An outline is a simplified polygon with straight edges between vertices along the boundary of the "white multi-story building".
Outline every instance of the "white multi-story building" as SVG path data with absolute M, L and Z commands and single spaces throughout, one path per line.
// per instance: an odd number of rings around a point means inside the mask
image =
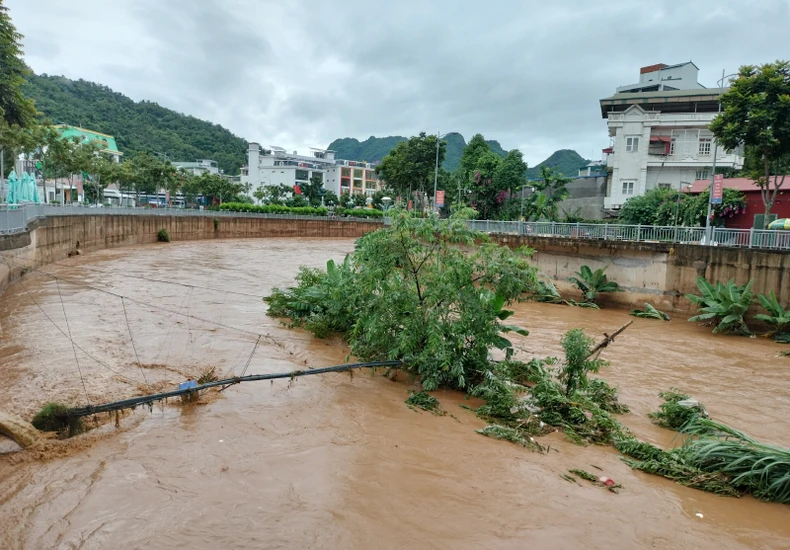
M 195 176 L 200 176 L 204 174 L 218 175 L 220 172 L 217 161 L 206 159 L 201 159 L 193 162 L 172 162 L 171 164 L 175 167 L 183 171 L 191 174 Z
M 368 163 L 335 159 L 335 151 L 315 149 L 311 150 L 311 155 L 299 155 L 295 150 L 291 155 L 280 147 L 261 148 L 258 143 L 250 142 L 248 150 L 248 165 L 241 170 L 241 184 L 250 183 L 252 192 L 261 187 L 284 185 L 291 187 L 307 184 L 314 177 L 319 177 L 323 183 L 324 188 L 332 191 L 339 196 L 344 193 L 372 195 L 380 187 L 373 163 Z
M 658 65 L 643 68 L 639 74 L 654 76 L 637 84 L 618 88 L 618 94 L 600 100 L 602 116 L 607 121 L 611 145 L 604 150 L 608 174 L 607 191 L 604 203 L 604 209 L 617 210 L 630 198 L 660 187 L 681 190 L 695 181 L 710 178 L 712 167 L 713 148 L 717 147 L 716 156 L 716 168 L 740 169 L 743 165 L 743 154 L 741 150 L 727 151 L 715 144 L 709 125 L 717 114 L 720 89 L 705 89 L 696 82 L 697 67 L 690 63 L 669 67 Z M 670 89 L 666 81 L 672 82 L 672 87 L 683 85 L 683 89 Z M 646 91 L 657 86 L 658 90 Z M 671 73 L 663 76 L 666 70 Z

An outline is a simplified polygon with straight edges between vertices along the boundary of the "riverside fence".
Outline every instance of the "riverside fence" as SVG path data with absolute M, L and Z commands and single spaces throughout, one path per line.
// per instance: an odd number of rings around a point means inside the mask
M 469 222 L 471 228 L 482 232 L 530 236 L 554 237 L 642 242 L 661 242 L 705 245 L 705 228 L 697 227 L 567 223 L 553 222 L 533 222 L 474 220 Z M 0 234 L 11 234 L 25 231 L 32 221 L 52 216 L 107 215 L 183 216 L 200 216 L 220 218 L 241 217 L 310 220 L 318 216 L 279 214 L 271 214 L 163 208 L 96 207 L 31 204 L 19 206 L 0 205 Z M 781 250 L 790 252 L 790 231 L 776 230 L 713 228 L 710 245 L 719 246 Z M 339 217 L 335 220 L 374 223 L 381 223 L 380 219 Z
M 531 236 L 627 241 L 638 242 L 661 242 L 705 245 L 705 227 L 657 226 L 613 224 L 589 224 L 575 223 L 474 220 L 469 222 L 471 228 L 482 232 Z M 713 228 L 710 244 L 714 246 L 772 249 L 790 251 L 790 231 L 745 229 Z

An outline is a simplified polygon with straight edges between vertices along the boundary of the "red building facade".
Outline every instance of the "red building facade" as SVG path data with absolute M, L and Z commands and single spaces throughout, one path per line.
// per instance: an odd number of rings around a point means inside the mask
M 753 181 L 747 178 L 724 178 L 724 188 L 736 189 L 744 193 L 746 200 L 746 210 L 728 218 L 725 222 L 725 226 L 729 228 L 748 229 L 753 227 L 754 214 L 763 214 L 765 210 L 761 195 L 760 188 L 755 185 Z M 778 179 L 781 186 L 771 211 L 778 218 L 790 218 L 790 175 L 785 178 L 784 185 L 781 185 L 782 181 L 781 175 Z M 700 193 L 708 189 L 710 185 L 710 180 L 699 180 L 694 183 L 689 191 L 691 193 Z M 770 189 L 773 190 L 776 181 L 774 177 L 770 183 Z

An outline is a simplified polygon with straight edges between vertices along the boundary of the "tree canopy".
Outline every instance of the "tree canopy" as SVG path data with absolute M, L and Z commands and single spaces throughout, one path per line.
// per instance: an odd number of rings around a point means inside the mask
M 8 10 L 0 0 L 0 115 L 5 126 L 24 128 L 34 121 L 35 111 L 32 102 L 25 98 L 21 90 L 28 70 L 22 59 L 23 53 L 21 43 L 22 35 L 18 33 L 10 17 Z
M 723 112 L 715 118 L 710 127 L 716 138 L 725 148 L 732 150 L 743 145 L 759 158 L 759 167 L 754 168 L 752 176 L 760 188 L 766 214 L 770 213 L 778 193 L 784 182 L 787 170 L 790 166 L 790 63 L 785 60 L 758 66 L 747 65 L 740 68 L 737 78 L 732 81 L 730 88 L 721 98 Z M 768 180 L 775 180 L 770 176 L 776 176 L 773 190 Z
M 385 181 L 388 188 L 398 195 L 404 197 L 410 196 L 412 193 L 432 191 L 435 171 L 437 151 L 437 136 L 431 135 L 422 132 L 417 136 L 413 136 L 407 141 L 398 143 L 396 147 L 385 157 L 377 168 L 379 176 Z M 446 149 L 446 142 L 439 141 L 438 159 L 440 166 L 443 161 Z

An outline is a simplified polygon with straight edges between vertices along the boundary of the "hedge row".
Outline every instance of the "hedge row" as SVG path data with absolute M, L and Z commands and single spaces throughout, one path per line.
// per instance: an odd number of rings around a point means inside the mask
M 327 216 L 329 213 L 329 209 L 325 207 L 290 207 L 282 205 L 258 205 L 243 203 L 224 203 L 218 207 L 220 210 L 237 212 L 245 212 L 271 214 L 283 214 L 313 216 Z M 360 208 L 350 209 L 337 208 L 334 213 L 340 216 L 345 216 L 363 218 L 383 218 L 383 213 L 381 210 Z

